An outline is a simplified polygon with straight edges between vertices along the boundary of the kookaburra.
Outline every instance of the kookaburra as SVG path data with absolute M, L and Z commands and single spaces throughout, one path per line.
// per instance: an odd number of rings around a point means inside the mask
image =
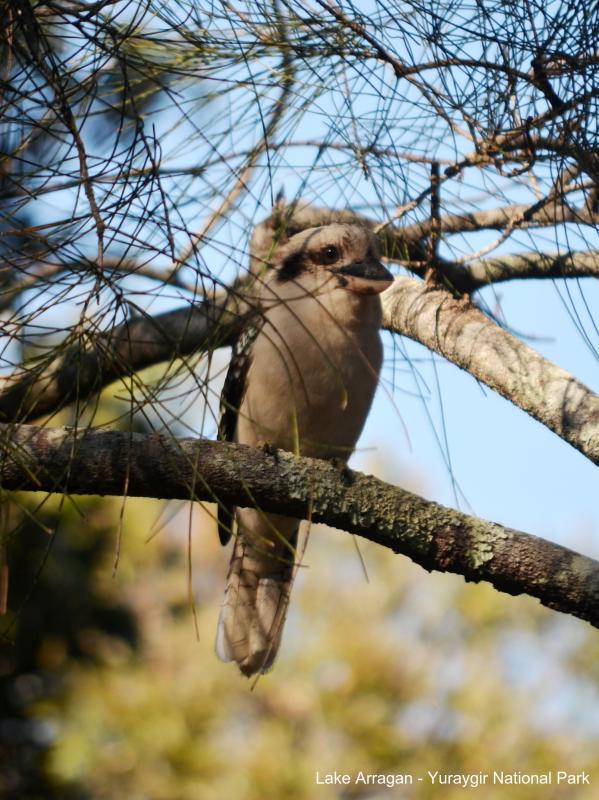
M 259 314 L 240 338 L 233 353 L 221 400 L 220 438 L 250 445 L 266 444 L 301 455 L 347 462 L 363 428 L 377 384 L 382 361 L 380 293 L 390 285 L 392 276 L 379 260 L 376 237 L 366 228 L 352 224 L 331 224 L 298 232 L 274 253 L 260 289 Z M 234 661 L 246 676 L 269 670 L 277 654 L 293 578 L 299 520 L 253 508 L 219 508 L 219 531 L 224 544 L 230 537 L 236 519 L 235 541 L 216 638 L 216 652 L 222 661 Z

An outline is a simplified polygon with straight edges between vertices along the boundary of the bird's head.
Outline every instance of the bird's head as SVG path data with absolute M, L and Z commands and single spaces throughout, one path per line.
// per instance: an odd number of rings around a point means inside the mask
M 306 229 L 290 238 L 278 251 L 274 260 L 276 279 L 279 284 L 286 282 L 302 284 L 312 276 L 320 283 L 334 281 L 333 286 L 352 293 L 368 295 L 379 294 L 389 287 L 393 280 L 391 273 L 381 264 L 377 240 L 373 233 L 363 226 L 352 224 L 332 224 L 324 226 Z

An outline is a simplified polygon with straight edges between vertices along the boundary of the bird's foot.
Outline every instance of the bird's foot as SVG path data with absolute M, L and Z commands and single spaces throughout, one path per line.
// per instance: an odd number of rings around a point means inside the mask
M 336 457 L 330 459 L 331 463 L 338 472 L 341 482 L 346 486 L 351 486 L 354 482 L 354 475 L 352 470 L 347 465 L 345 461 Z
M 279 459 L 278 454 L 278 448 L 274 445 L 268 442 L 264 441 L 260 441 L 257 445 L 265 454 L 271 456 L 278 463 Z
M 458 302 L 461 308 L 461 309 L 465 311 L 474 307 L 472 300 L 472 298 L 470 294 L 466 292 L 462 292 L 458 298 Z

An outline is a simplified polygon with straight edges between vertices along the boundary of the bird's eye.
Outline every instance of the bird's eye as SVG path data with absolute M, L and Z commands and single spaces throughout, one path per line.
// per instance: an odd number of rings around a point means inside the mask
M 339 256 L 339 251 L 337 247 L 333 245 L 330 245 L 325 247 L 320 251 L 318 260 L 323 264 L 331 264 L 338 260 Z

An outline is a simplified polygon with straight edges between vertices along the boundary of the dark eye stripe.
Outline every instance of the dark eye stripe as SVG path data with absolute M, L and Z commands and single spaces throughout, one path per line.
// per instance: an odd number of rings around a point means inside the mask
M 296 278 L 303 270 L 303 254 L 300 252 L 290 254 L 284 261 L 279 269 L 277 275 L 277 279 L 282 282 Z

